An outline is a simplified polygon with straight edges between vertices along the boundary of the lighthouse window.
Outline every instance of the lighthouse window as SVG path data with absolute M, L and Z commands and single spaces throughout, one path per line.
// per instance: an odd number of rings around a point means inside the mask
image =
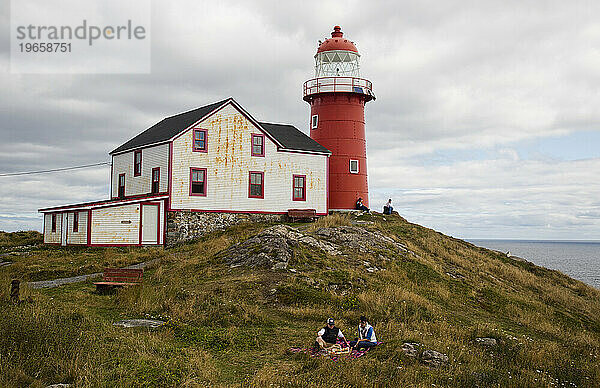
M 305 201 L 306 199 L 306 177 L 303 175 L 294 175 L 293 178 L 293 200 L 296 201 Z
M 359 164 L 358 160 L 350 160 L 350 173 L 358 173 L 359 171 Z
M 311 127 L 312 129 L 316 129 L 318 126 L 318 115 L 313 115 L 311 121 Z
M 264 198 L 264 185 L 263 172 L 249 172 L 249 198 Z
M 195 196 L 206 196 L 206 169 L 200 168 L 190 168 L 190 195 Z
M 264 156 L 264 135 L 260 134 L 252 134 L 252 148 L 251 155 L 254 156 Z
M 193 132 L 193 151 L 200 152 L 206 152 L 207 150 L 207 130 L 201 129 L 195 129 Z

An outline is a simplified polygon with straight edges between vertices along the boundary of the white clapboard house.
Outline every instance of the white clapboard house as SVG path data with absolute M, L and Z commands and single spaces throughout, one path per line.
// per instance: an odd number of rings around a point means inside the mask
M 285 214 L 290 209 L 315 209 L 320 216 L 327 213 L 328 158 L 331 152 L 291 125 L 258 122 L 233 99 L 229 99 L 166 118 L 112 151 L 111 186 L 111 198 L 106 200 L 40 209 L 44 217 L 44 242 L 49 244 L 103 246 L 140 245 L 162 245 L 166 243 L 167 213 L 180 211 Z

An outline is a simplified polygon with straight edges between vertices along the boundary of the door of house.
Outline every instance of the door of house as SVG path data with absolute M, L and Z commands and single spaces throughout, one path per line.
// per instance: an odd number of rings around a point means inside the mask
M 61 214 L 61 245 L 66 247 L 67 243 L 68 225 L 68 213 L 65 212 Z
M 141 204 L 141 244 L 158 244 L 159 224 L 159 204 Z

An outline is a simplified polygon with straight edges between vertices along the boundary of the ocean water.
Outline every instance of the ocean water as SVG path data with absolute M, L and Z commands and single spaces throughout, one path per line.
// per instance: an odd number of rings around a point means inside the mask
M 573 278 L 584 282 L 600 290 L 600 241 L 540 241 L 518 240 L 493 240 L 471 239 L 467 241 L 479 246 L 504 252 L 510 251 L 511 255 L 519 256 L 539 266 L 557 270 Z

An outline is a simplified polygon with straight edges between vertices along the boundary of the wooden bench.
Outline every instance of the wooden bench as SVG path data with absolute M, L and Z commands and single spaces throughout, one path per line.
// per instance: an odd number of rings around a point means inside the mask
M 105 268 L 102 281 L 93 283 L 96 287 L 97 291 L 105 290 L 110 288 L 127 286 L 140 284 L 142 281 L 143 269 Z
M 312 221 L 316 219 L 317 218 L 315 209 L 288 209 L 287 215 L 288 217 L 292 222 L 296 222 L 296 220 L 307 220 Z

